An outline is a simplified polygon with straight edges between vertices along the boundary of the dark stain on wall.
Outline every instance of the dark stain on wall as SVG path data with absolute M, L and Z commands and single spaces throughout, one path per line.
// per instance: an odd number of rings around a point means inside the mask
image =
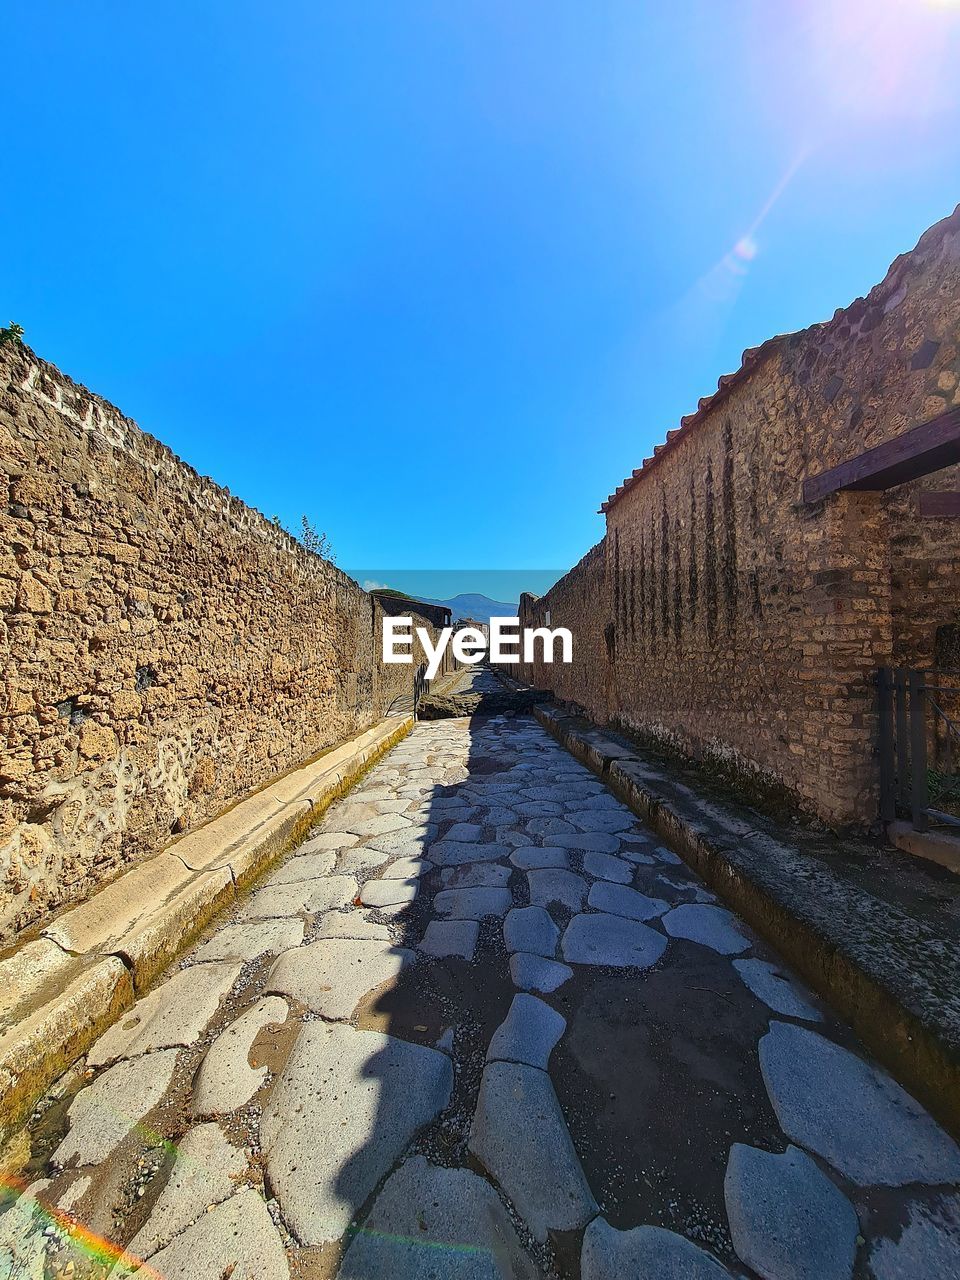
M 732 426 L 729 417 L 724 423 L 723 440 L 722 504 L 724 539 L 722 566 L 726 626 L 728 630 L 733 630 L 736 624 L 737 606 L 737 547 Z
M 704 536 L 705 558 L 704 572 L 705 582 L 705 619 L 708 638 L 712 644 L 716 635 L 718 607 L 718 591 L 713 469 L 712 460 L 708 458 L 705 479 L 704 521 Z
M 689 483 L 690 515 L 689 560 L 688 575 L 689 614 L 692 626 L 696 624 L 699 595 L 699 570 L 697 556 L 697 493 L 695 477 L 691 474 Z

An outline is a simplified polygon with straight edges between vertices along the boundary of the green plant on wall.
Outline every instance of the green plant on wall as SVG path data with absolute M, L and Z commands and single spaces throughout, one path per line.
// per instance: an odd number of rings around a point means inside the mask
M 325 533 L 317 530 L 304 514 L 301 520 L 301 533 L 299 539 L 301 543 L 306 549 L 335 564 L 336 558 L 331 541 Z
M 11 344 L 21 344 L 24 331 L 23 326 L 11 321 L 10 325 L 6 327 L 0 327 L 0 346 Z

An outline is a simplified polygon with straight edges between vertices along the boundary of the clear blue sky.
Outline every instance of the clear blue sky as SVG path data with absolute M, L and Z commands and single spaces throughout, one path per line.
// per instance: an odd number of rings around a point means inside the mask
M 880 279 L 890 261 L 960 200 L 960 8 L 943 0 L 680 0 L 676 3 L 540 0 L 419 0 L 115 3 L 14 2 L 4 7 L 0 322 L 19 321 L 36 351 L 114 402 L 201 471 L 293 527 L 304 512 L 332 538 L 341 566 L 530 568 L 569 566 L 603 533 L 598 503 L 738 360 L 744 346 L 827 317 Z

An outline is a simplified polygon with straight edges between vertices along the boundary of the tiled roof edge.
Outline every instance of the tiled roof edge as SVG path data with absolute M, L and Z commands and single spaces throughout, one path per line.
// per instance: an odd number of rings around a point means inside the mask
M 794 333 L 774 336 L 758 346 L 744 350 L 739 369 L 719 377 L 717 390 L 709 396 L 700 399 L 696 411 L 681 418 L 679 427 L 667 432 L 665 442 L 655 447 L 652 456 L 645 459 L 601 505 L 600 513 L 605 514 L 678 443 L 681 438 L 770 355 L 781 348 L 789 340 L 796 340 L 819 331 L 825 331 L 856 311 L 863 311 L 900 286 L 903 275 L 911 263 L 936 251 L 948 234 L 960 230 L 960 204 L 950 215 L 927 229 L 919 239 L 914 249 L 896 257 L 881 282 L 874 286 L 866 296 L 856 299 L 846 307 L 838 308 L 831 320 L 814 324 Z

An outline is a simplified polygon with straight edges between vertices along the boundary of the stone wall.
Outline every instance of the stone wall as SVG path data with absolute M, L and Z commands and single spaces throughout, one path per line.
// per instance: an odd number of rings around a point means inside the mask
M 54 907 L 83 897 L 127 864 L 153 851 L 166 840 L 221 811 L 228 803 L 366 728 L 411 691 L 415 666 L 381 665 L 380 608 L 346 575 L 308 551 L 276 525 L 192 469 L 112 407 L 21 347 L 0 347 L 0 473 L 6 489 L 0 515 L 0 642 L 3 658 L 0 717 L 0 937 L 36 922 Z
M 603 679 L 578 661 L 568 678 L 552 676 L 559 695 L 637 733 L 722 765 L 729 774 L 785 789 L 800 805 L 835 823 L 872 822 L 877 814 L 875 669 L 890 662 L 930 665 L 960 624 L 960 522 L 919 518 L 920 490 L 960 488 L 956 466 L 886 493 L 842 492 L 810 507 L 802 500 L 802 481 L 960 403 L 960 211 L 925 234 L 914 251 L 896 260 L 882 284 L 829 321 L 746 353 L 743 363 L 606 503 L 605 554 L 593 552 L 537 606 L 578 621 L 577 640 L 592 655 L 604 652 L 609 669 Z M 543 671 L 526 670 L 527 679 L 550 684 Z
M 611 716 L 611 691 L 612 669 L 608 647 L 612 625 L 605 632 L 604 625 L 610 617 L 605 543 L 600 542 L 542 598 L 522 594 L 518 612 L 521 628 L 546 627 L 567 627 L 574 638 L 572 663 L 543 662 L 540 642 L 535 647 L 536 662 L 519 666 L 521 678 L 539 688 L 549 690 L 555 697 L 602 723 Z

